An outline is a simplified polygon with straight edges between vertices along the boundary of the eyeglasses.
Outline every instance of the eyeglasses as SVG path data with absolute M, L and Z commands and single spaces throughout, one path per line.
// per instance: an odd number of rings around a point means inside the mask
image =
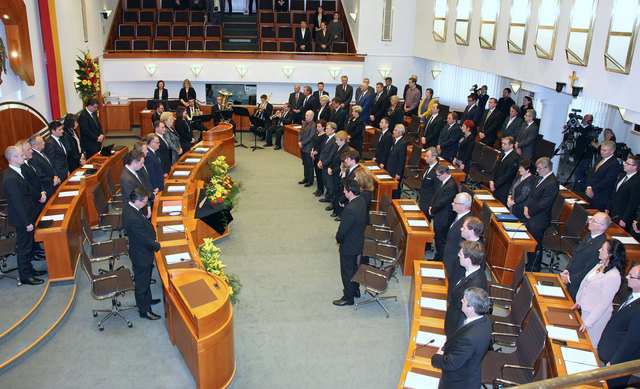
M 632 276 L 630 273 L 626 276 L 629 278 L 638 280 L 639 278 L 640 280 L 640 277 L 636 277 Z

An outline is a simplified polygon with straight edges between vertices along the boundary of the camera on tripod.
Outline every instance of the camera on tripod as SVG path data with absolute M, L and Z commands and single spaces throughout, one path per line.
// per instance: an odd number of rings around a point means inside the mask
M 479 93 L 478 93 L 480 89 L 479 89 L 477 84 L 476 84 L 472 85 L 472 86 L 469 91 L 477 95 L 479 95 Z
M 569 115 L 569 119 L 567 122 L 566 126 L 566 130 L 573 129 L 578 126 L 579 126 L 581 121 L 583 118 L 583 116 L 579 114 L 582 111 L 579 109 L 572 109 L 572 111 Z

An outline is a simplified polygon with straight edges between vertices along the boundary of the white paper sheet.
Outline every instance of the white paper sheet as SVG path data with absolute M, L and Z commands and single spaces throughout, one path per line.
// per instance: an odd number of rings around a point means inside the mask
M 565 201 L 566 202 L 569 204 L 573 204 L 581 200 L 578 198 L 566 198 Z
M 404 211 L 419 211 L 420 209 L 418 205 L 401 205 L 401 209 Z
M 168 265 L 175 264 L 177 263 L 189 261 L 191 258 L 188 252 L 184 252 L 186 253 L 179 253 L 165 256 L 167 264 Z
M 597 366 L 589 365 L 580 363 L 576 363 L 571 361 L 565 361 L 565 367 L 568 375 L 569 374 L 573 374 L 582 372 L 590 370 L 596 369 L 599 367 Z
M 373 171 L 380 170 L 380 167 L 373 165 L 368 165 L 366 166 L 369 170 Z
M 168 192 L 171 193 L 179 192 L 183 192 L 186 190 L 186 186 L 169 186 L 167 189 Z
M 508 208 L 507 207 L 503 207 L 497 206 L 495 207 L 489 207 L 492 212 L 495 213 L 508 213 L 510 212 Z
M 77 176 L 79 177 L 84 175 L 85 172 L 86 171 L 83 170 L 75 172 L 73 176 Z
M 71 182 L 76 182 L 81 181 L 82 176 L 73 176 L 71 177 L 70 177 L 68 181 Z
M 448 165 L 448 167 L 451 171 L 452 170 L 456 169 L 456 167 L 452 165 Z
M 367 125 L 364 127 L 367 129 L 371 129 L 375 127 L 368 125 Z
M 93 169 L 94 167 L 94 165 L 92 164 L 86 164 L 82 166 L 82 168 L 87 169 Z
M 576 330 L 560 327 L 548 325 L 547 324 L 546 328 L 548 332 L 548 337 L 552 339 L 557 339 L 571 341 L 576 342 L 580 342 Z
M 565 362 L 569 361 L 595 366 L 599 365 L 598 364 L 595 357 L 594 352 L 574 348 L 562 346 L 561 349 L 562 355 Z
M 190 171 L 186 170 L 176 170 L 173 174 L 173 176 L 188 176 L 190 173 Z
M 427 277 L 444 279 L 446 275 L 444 269 L 423 268 L 421 270 L 421 276 L 423 277 Z
M 508 236 L 512 239 L 526 239 L 524 240 L 530 239 L 527 233 L 522 231 L 518 232 L 508 232 Z
M 610 238 L 614 238 L 620 241 L 621 243 L 626 244 L 638 244 L 638 242 L 632 237 L 617 236 L 613 236 Z
M 446 340 L 446 335 L 437 334 L 429 332 L 418 331 L 415 341 L 417 345 L 424 345 L 428 343 L 433 339 L 433 343 L 429 343 L 427 347 L 431 347 L 440 348 L 445 344 Z
M 390 179 L 394 178 L 387 174 L 379 174 L 381 175 L 376 175 L 377 178 L 382 180 L 386 179 Z
M 301 127 L 301 125 L 294 125 L 291 127 L 298 129 L 302 128 Z
M 64 219 L 64 214 L 58 214 L 54 215 L 46 215 L 41 218 L 42 221 L 49 221 L 47 220 L 56 221 L 60 221 Z
M 184 231 L 184 225 L 182 224 L 176 224 L 178 225 L 163 226 L 162 228 L 163 234 L 167 234 L 181 232 L 183 233 Z
M 71 197 L 75 196 L 79 194 L 79 191 L 67 191 L 63 192 L 59 192 L 58 194 L 58 197 Z
M 209 148 L 202 147 L 198 147 L 193 150 L 197 152 L 201 152 L 205 153 L 211 149 Z
M 198 163 L 202 160 L 198 158 L 186 158 L 184 161 L 184 163 L 190 163 L 188 164 Z
M 402 388 L 413 389 L 434 389 L 438 388 L 439 383 L 439 379 L 437 378 L 412 372 L 408 372 L 404 383 Z
M 479 195 L 475 195 L 475 198 L 479 200 L 495 200 L 495 199 L 492 195 L 488 194 L 477 194 Z
M 433 298 L 421 297 L 420 304 L 421 308 L 436 309 L 434 310 L 446 311 L 447 309 L 447 304 L 446 300 L 435 299 Z
M 407 222 L 409 226 L 414 227 L 427 227 L 429 226 L 427 220 L 408 220 Z
M 163 213 L 179 212 L 182 210 L 182 206 L 174 205 L 176 206 L 163 206 Z
M 562 190 L 568 190 L 565 186 L 561 185 L 559 185 L 559 189 Z
M 537 284 L 535 286 L 537 290 L 538 294 L 546 296 L 559 297 L 565 297 L 564 293 L 561 288 L 562 287 L 541 285 Z

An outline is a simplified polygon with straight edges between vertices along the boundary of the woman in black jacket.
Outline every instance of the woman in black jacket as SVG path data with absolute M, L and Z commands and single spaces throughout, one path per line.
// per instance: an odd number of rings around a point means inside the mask
M 75 171 L 79 166 L 84 165 L 85 161 L 83 153 L 82 153 L 80 140 L 77 132 L 78 124 L 77 117 L 72 114 L 66 114 L 63 125 L 64 127 L 64 132 L 62 137 L 62 141 L 66 146 L 69 172 Z
M 180 145 L 182 149 L 182 154 L 186 153 L 192 146 L 196 140 L 193 137 L 192 131 L 188 123 L 185 119 L 185 115 L 186 109 L 180 105 L 176 110 L 176 116 L 175 129 L 179 136 Z
M 393 130 L 397 124 L 402 124 L 404 120 L 404 115 L 399 103 L 399 96 L 394 95 L 390 97 L 390 106 L 387 112 L 387 117 L 389 117 L 389 129 Z
M 349 136 L 349 146 L 354 149 L 361 153 L 364 139 L 365 125 L 360 116 L 362 109 L 359 105 L 354 105 L 351 110 L 352 117 L 348 121 L 345 128 L 346 131 Z
M 523 159 L 519 163 L 518 175 L 511 186 L 507 200 L 507 204 L 514 216 L 516 216 L 523 224 L 527 220 L 524 214 L 524 207 L 530 192 L 535 186 L 538 180 L 537 176 L 533 175 L 533 164 L 531 160 L 527 159 Z
M 157 87 L 154 92 L 154 99 L 157 100 L 168 100 L 168 90 L 164 88 L 165 84 L 163 80 L 159 80 L 157 83 Z
M 314 193 L 315 197 L 319 197 L 323 195 L 324 191 L 324 183 L 322 173 L 322 169 L 318 168 L 319 155 L 327 139 L 327 135 L 325 134 L 326 124 L 326 120 L 321 119 L 316 122 L 316 126 L 317 132 L 314 138 L 313 143 L 313 147 L 311 151 L 311 156 L 314 169 L 317 180 L 317 189 Z
M 189 79 L 185 79 L 183 82 L 183 87 L 180 91 L 179 93 L 179 97 L 181 104 L 185 107 L 189 105 L 188 102 L 191 99 L 196 99 L 196 93 Z
M 474 137 L 472 133 L 474 126 L 473 121 L 469 120 L 465 120 L 462 125 L 463 137 L 460 139 L 457 154 L 453 161 L 454 165 L 468 174 L 470 168 L 472 157 L 473 150 L 475 146 L 475 141 Z

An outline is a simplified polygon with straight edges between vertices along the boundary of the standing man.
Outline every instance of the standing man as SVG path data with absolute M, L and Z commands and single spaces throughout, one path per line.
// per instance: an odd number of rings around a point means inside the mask
M 387 77 L 383 80 L 385 81 L 384 92 L 385 96 L 388 98 L 397 94 L 398 91 L 396 86 L 392 85 L 392 79 L 391 77 Z
M 427 120 L 424 127 L 422 136 L 420 140 L 423 148 L 436 147 L 438 143 L 440 135 L 442 129 L 445 124 L 445 120 L 439 114 L 440 106 L 438 102 L 434 102 L 431 109 L 431 114 Z
M 572 153 L 576 166 L 574 173 L 574 181 L 573 190 L 576 191 L 581 192 L 585 191 L 587 171 L 592 165 L 595 152 L 595 148 L 591 143 L 590 135 L 593 130 L 593 116 L 588 114 L 583 117 L 580 126 L 576 126 L 574 134 L 577 133 L 578 135 L 576 139 Z M 567 125 L 563 126 L 566 130 Z M 569 130 L 574 132 L 574 129 Z
M 421 95 L 422 91 L 418 89 L 416 85 L 417 79 L 413 78 L 409 78 L 408 87 L 405 92 L 404 112 L 404 116 L 412 116 L 417 114 Z
M 326 91 L 324 91 L 324 83 L 322 82 L 318 82 L 317 85 L 317 90 L 313 92 L 313 96 L 315 97 L 317 101 L 320 101 L 320 98 L 324 95 L 329 96 L 329 93 Z
M 348 77 L 344 74 L 341 78 L 341 85 L 336 86 L 335 96 L 338 100 L 341 107 L 348 111 L 351 100 L 353 96 L 353 87 L 348 84 Z M 335 123 L 338 124 L 338 131 L 341 131 L 340 127 L 340 123 Z
M 357 262 L 358 255 L 362 253 L 364 242 L 364 232 L 366 225 L 366 215 L 367 211 L 365 201 L 359 196 L 360 192 L 360 187 L 357 181 L 353 179 L 349 179 L 345 181 L 343 192 L 349 202 L 342 213 L 340 224 L 336 236 L 336 240 L 339 245 L 341 275 L 343 286 L 343 296 L 339 299 L 332 302 L 336 306 L 354 305 L 354 297 L 360 297 L 359 286 L 357 283 L 351 281 L 356 272 L 358 267 Z
M 36 172 L 41 182 L 42 188 L 47 193 L 47 198 L 51 198 L 51 197 L 61 182 L 60 178 L 56 174 L 52 165 L 48 158 L 44 153 L 44 149 L 45 143 L 41 136 L 35 135 L 27 139 L 32 148 L 33 152 L 32 161 L 29 162 Z
M 389 99 L 384 93 L 383 84 L 379 82 L 376 85 L 375 95 L 373 98 L 373 100 L 369 114 L 370 124 L 375 127 L 379 127 L 379 123 L 382 118 L 386 116 L 387 110 L 389 106 Z
M 295 33 L 296 51 L 301 52 L 310 52 L 312 48 L 312 44 L 311 31 L 307 26 L 307 22 L 303 19 L 300 23 L 300 27 L 296 29 Z
M 640 177 L 637 173 L 640 162 L 640 158 L 632 155 L 624 162 L 623 167 L 624 173 L 615 184 L 611 197 L 606 208 L 606 212 L 610 215 L 612 221 L 617 223 L 628 231 L 631 229 L 640 200 Z
M 481 361 L 491 342 L 491 334 L 492 328 L 491 323 L 486 314 L 491 305 L 488 295 L 485 291 L 479 288 L 469 288 L 464 291 L 461 309 L 466 318 L 462 327 L 447 337 L 447 341 L 441 349 L 430 359 L 433 366 L 442 370 L 442 374 L 439 386 L 443 388 L 474 388 L 482 386 Z
M 69 175 L 67 152 L 62 141 L 62 137 L 64 133 L 63 125 L 58 121 L 54 121 L 49 124 L 50 136 L 45 143 L 44 152 L 53 167 L 57 177 L 64 181 Z
M 381 131 L 380 136 L 373 161 L 377 163 L 382 169 L 386 168 L 388 159 L 392 144 L 394 143 L 393 131 L 389 131 L 389 118 L 383 117 L 380 121 L 380 125 Z
M 42 186 L 36 171 L 28 162 L 32 159 L 33 151 L 31 146 L 27 140 L 21 140 L 16 143 L 16 146 L 22 149 L 24 156 L 24 162 L 21 166 L 21 173 L 31 186 L 32 198 L 36 208 L 38 216 L 46 204 L 47 199 L 47 195 Z M 37 242 L 34 246 L 35 246 L 34 254 L 39 255 L 35 251 L 42 251 L 42 257 L 44 257 L 44 253 Z
M 489 187 L 496 199 L 506 205 L 510 187 L 518 172 L 519 162 L 518 154 L 514 151 L 515 143 L 513 137 L 503 137 L 501 141 L 501 147 L 503 152 L 494 171 L 492 179 L 489 183 Z
M 347 116 L 347 112 L 348 108 L 344 108 L 340 98 L 334 97 L 331 104 L 331 111 L 329 119 L 330 122 L 335 122 L 337 131 L 343 131 L 345 128 L 345 124 Z
M 223 25 L 223 17 L 225 9 L 225 0 L 210 0 L 206 2 L 206 9 L 208 22 L 213 25 Z
M 336 124 L 332 122 L 328 122 L 326 125 L 325 133 L 327 137 L 319 155 L 319 160 L 317 165 L 319 169 L 322 169 L 322 177 L 326 190 L 325 197 L 319 200 L 321 202 L 331 203 L 334 196 L 335 185 L 334 184 L 334 178 L 328 174 L 328 169 L 330 168 L 331 162 L 339 146 L 335 143 Z
M 306 113 L 308 110 L 314 111 L 314 115 L 315 117 L 315 112 L 319 106 L 319 101 L 313 96 L 311 87 L 306 85 L 303 89 L 303 96 L 304 94 L 301 111 Z
M 615 156 L 616 143 L 612 141 L 603 141 L 601 144 L 601 159 L 589 175 L 587 179 L 587 188 L 585 193 L 589 199 L 589 203 L 600 211 L 604 211 L 614 189 L 620 167 Z
M 144 168 L 145 157 L 143 152 L 135 149 L 127 153 L 123 159 L 124 166 L 121 173 L 120 180 L 120 185 L 123 199 L 129 199 L 132 192 L 138 187 L 142 187 L 150 195 L 154 195 L 154 189 L 149 178 L 146 174 L 143 174 L 139 171 Z M 151 203 L 154 201 L 151 198 Z M 149 217 L 150 215 L 150 208 L 149 210 Z
M 311 109 L 305 112 L 305 119 L 300 130 L 298 141 L 298 146 L 300 150 L 303 167 L 304 177 L 298 184 L 304 184 L 305 187 L 310 187 L 314 181 L 314 174 L 313 163 L 310 154 L 313 145 L 313 141 L 316 131 L 315 123 L 313 121 L 314 113 Z
M 446 235 L 446 242 L 443 251 L 443 260 L 448 280 L 451 284 L 453 277 L 457 268 L 458 256 L 460 249 L 460 244 L 462 240 L 461 231 L 466 219 L 473 216 L 470 211 L 472 200 L 471 195 L 465 192 L 460 192 L 455 197 L 452 203 L 452 209 L 456 216 L 448 228 Z
M 510 88 L 504 88 L 502 96 L 499 100 L 498 103 L 497 107 L 500 112 L 502 112 L 503 116 L 507 116 L 509 115 L 509 111 L 511 106 L 515 105 L 515 101 L 511 98 L 511 92 L 512 92 Z
M 104 137 L 104 133 L 100 122 L 97 116 L 98 100 L 94 98 L 89 98 L 86 103 L 86 107 L 80 114 L 78 118 L 78 123 L 80 128 L 82 149 L 86 151 L 86 159 L 88 159 L 92 156 L 100 151 Z
M 529 232 L 537 242 L 536 251 L 528 254 L 527 270 L 536 272 L 540 271 L 541 265 L 542 247 L 542 243 L 544 232 L 551 222 L 551 212 L 553 203 L 558 195 L 559 187 L 559 183 L 552 171 L 553 166 L 551 160 L 547 157 L 541 157 L 536 162 L 536 166 L 538 174 L 540 178 L 537 184 L 530 192 L 524 208 L 524 214 L 527 219 L 525 223 L 526 227 Z
M 38 214 L 36 206 L 33 200 L 32 188 L 22 172 L 21 166 L 24 162 L 24 154 L 21 148 L 14 146 L 8 146 L 5 152 L 5 157 L 10 165 L 5 171 L 3 178 L 3 187 L 8 204 L 8 222 L 16 228 L 16 247 L 19 278 L 22 284 L 33 285 L 43 284 L 43 280 L 35 277 L 46 275 L 46 271 L 37 271 L 32 266 L 35 222 Z
M 609 366 L 633 360 L 640 358 L 640 338 L 638 335 L 640 332 L 640 303 L 638 298 L 640 297 L 640 265 L 635 265 L 629 272 L 626 278 L 629 286 L 632 291 L 628 298 L 611 317 L 604 330 L 598 346 L 598 357 Z M 624 388 L 630 376 L 625 376 L 608 380 L 607 381 L 609 388 Z
M 288 102 L 291 109 L 295 115 L 293 121 L 296 123 L 300 123 L 302 119 L 302 111 L 301 111 L 304 99 L 304 95 L 300 91 L 300 85 L 295 83 L 294 87 L 294 91 L 289 96 Z
M 402 182 L 406 160 L 407 148 L 407 142 L 403 137 L 405 130 L 404 125 L 400 124 L 397 124 L 394 129 L 393 134 L 393 142 L 390 149 L 386 167 L 386 169 L 389 175 L 398 181 L 398 187 L 392 191 L 392 199 L 399 199 L 402 192 Z
M 477 105 L 483 112 L 486 108 L 487 101 L 489 100 L 489 96 L 487 93 L 488 88 L 487 85 L 483 85 L 480 89 L 478 96 L 478 100 Z M 497 105 L 497 101 L 496 99 L 496 103 Z
M 151 119 L 153 124 L 160 119 L 161 116 L 164 111 L 164 104 L 162 103 L 157 103 L 155 112 L 153 113 Z
M 131 260 L 134 273 L 134 290 L 136 302 L 139 312 L 141 318 L 145 318 L 151 320 L 157 320 L 161 318 L 151 310 L 151 306 L 159 303 L 161 299 L 153 299 L 150 289 L 151 275 L 154 264 L 154 252 L 159 251 L 161 247 L 156 238 L 156 233 L 152 224 L 140 210 L 147 205 L 150 194 L 141 187 L 137 187 L 128 195 L 129 204 L 123 207 L 122 220 L 124 229 L 129 237 L 129 256 Z
M 164 176 L 162 162 L 157 153 L 160 146 L 160 141 L 159 136 L 154 133 L 147 136 L 146 140 L 148 151 L 147 155 L 145 157 L 144 165 L 148 173 L 154 193 L 163 190 L 164 186 Z
M 171 159 L 171 152 L 166 141 L 164 137 L 166 130 L 164 123 L 158 120 L 154 122 L 154 133 L 158 136 L 159 140 L 159 146 L 156 152 L 161 161 L 163 170 L 163 174 L 166 179 L 170 170 L 172 166 Z
M 421 179 L 421 186 L 418 197 L 418 201 L 420 209 L 425 215 L 430 222 L 433 218 L 429 213 L 429 208 L 431 205 L 434 194 L 440 183 L 436 176 L 436 167 L 438 163 L 438 153 L 435 147 L 430 147 L 426 150 L 424 159 L 427 165 Z
M 370 109 L 373 99 L 373 95 L 368 90 L 368 84 L 363 82 L 360 87 L 360 93 L 356 101 L 356 105 L 359 105 L 362 109 L 360 116 L 364 123 L 368 124 L 370 120 Z
M 409 78 L 414 80 L 413 81 L 415 85 L 419 92 L 418 96 L 420 97 L 422 94 L 422 86 L 418 84 L 417 85 L 418 77 L 418 76 L 414 74 Z M 407 92 L 410 87 L 410 83 L 409 81 L 406 85 L 405 83 L 403 94 L 403 98 L 406 102 Z
M 504 120 L 500 129 L 500 133 L 503 138 L 509 136 L 513 137 L 514 139 L 518 136 L 519 132 L 522 127 L 523 121 L 519 114 L 519 107 L 516 105 L 512 105 L 509 110 L 509 114 Z
M 489 98 L 489 108 L 485 110 L 479 123 L 478 134 L 482 143 L 491 147 L 494 147 L 498 131 L 502 123 L 502 114 L 496 109 L 497 105 L 497 100 L 494 98 Z
M 463 113 L 461 119 L 462 124 L 467 120 L 471 120 L 474 124 L 474 128 L 477 128 L 481 118 L 482 113 L 479 107 L 476 105 L 477 101 L 477 95 L 473 93 L 467 97 L 468 104 Z M 475 135 L 475 130 L 471 133 Z
M 535 156 L 535 148 L 539 129 L 538 124 L 534 121 L 536 117 L 536 110 L 530 109 L 525 113 L 524 123 L 516 139 L 516 148 L 519 155 L 520 153 L 521 159 L 528 159 L 533 160 Z
M 438 141 L 437 150 L 445 160 L 451 163 L 457 153 L 459 142 L 462 137 L 462 131 L 460 127 L 457 123 L 457 114 L 454 112 L 450 112 L 447 117 L 447 122 L 442 129 Z
M 440 182 L 440 186 L 436 189 L 430 206 L 428 212 L 433 217 L 434 241 L 436 252 L 433 260 L 439 261 L 443 261 L 443 252 L 446 240 L 447 230 L 450 224 L 452 209 L 452 204 L 458 191 L 456 183 L 452 178 L 447 164 L 438 164 L 435 169 L 436 171 L 436 176 Z

